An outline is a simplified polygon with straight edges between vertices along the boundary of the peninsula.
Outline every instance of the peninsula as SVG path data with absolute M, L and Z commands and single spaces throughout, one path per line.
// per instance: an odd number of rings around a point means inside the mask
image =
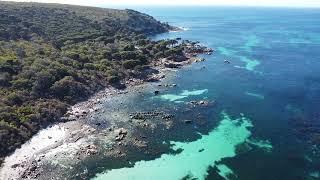
M 149 36 L 180 29 L 158 21 L 150 16 L 130 9 L 122 10 L 77 6 L 54 4 L 28 3 L 0 2 L 0 129 L 0 162 L 8 155 L 18 148 L 40 130 L 57 122 L 76 120 L 87 113 L 83 112 L 71 116 L 65 115 L 71 106 L 79 102 L 87 101 L 93 95 L 102 90 L 111 86 L 119 89 L 149 81 L 156 81 L 160 79 L 159 68 L 163 67 L 170 68 L 177 68 L 192 61 L 201 61 L 197 54 L 202 53 L 211 54 L 213 50 L 202 46 L 197 43 L 186 40 L 176 39 L 153 41 Z

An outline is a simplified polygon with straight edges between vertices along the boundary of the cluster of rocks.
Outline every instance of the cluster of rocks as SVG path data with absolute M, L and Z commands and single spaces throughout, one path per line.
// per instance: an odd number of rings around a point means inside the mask
M 188 58 L 186 56 L 182 55 L 175 55 L 168 57 L 168 59 L 173 61 L 176 62 L 182 62 L 188 60 Z
M 71 121 L 79 119 L 84 118 L 92 112 L 96 112 L 100 110 L 99 104 L 100 105 L 102 105 L 103 101 L 103 99 L 107 98 L 109 96 L 119 94 L 125 94 L 129 92 L 122 90 L 120 90 L 110 86 L 103 91 L 101 91 L 97 93 L 92 97 L 88 100 L 84 102 L 81 102 L 69 108 L 65 115 L 60 119 L 63 121 Z
M 65 115 L 69 116 L 69 119 L 74 119 L 84 117 L 88 114 L 88 110 L 79 110 L 81 109 L 71 112 L 67 112 L 67 114 Z
M 22 176 L 22 178 L 29 179 L 34 179 L 38 178 L 38 177 L 40 174 L 42 170 L 36 161 L 32 161 L 32 162 L 26 169 L 23 173 Z
M 150 112 L 138 112 L 130 114 L 130 118 L 133 119 L 143 120 L 151 118 L 160 117 L 165 120 L 170 119 L 174 117 L 174 115 L 165 113 L 165 112 L 152 111 Z
M 201 62 L 205 61 L 205 58 L 194 58 L 194 62 L 195 62 L 198 63 L 196 62 Z
M 180 63 L 172 62 L 165 62 L 164 65 L 164 67 L 169 68 L 180 68 L 182 65 Z
M 166 58 L 162 59 L 161 63 L 164 67 L 169 68 L 179 68 L 183 66 L 184 65 L 189 64 L 195 62 L 201 62 L 206 60 L 203 58 L 198 57 L 199 54 L 205 54 L 210 55 L 212 54 L 214 50 L 212 49 L 199 44 L 198 42 L 192 42 L 188 41 L 183 43 L 187 43 L 186 44 L 183 55 L 175 56 L 168 58 Z
M 187 43 L 186 48 L 186 52 L 192 54 L 206 54 L 210 55 L 212 54 L 214 50 L 211 48 L 206 47 L 201 45 L 196 42 L 191 42 L 193 43 Z
M 76 152 L 77 158 L 80 159 L 82 159 L 79 157 L 85 157 L 94 155 L 98 153 L 98 147 L 96 145 L 92 144 L 88 144 L 88 145 L 80 147 L 80 150 Z
M 125 140 L 123 139 L 127 136 L 127 132 L 128 133 L 126 129 L 122 128 L 120 128 L 117 133 L 116 137 L 115 138 L 116 141 L 120 141 Z
M 145 79 L 144 81 L 149 82 L 157 82 L 166 77 L 165 76 L 164 74 L 155 74 Z
M 202 100 L 198 101 L 191 101 L 186 104 L 194 105 L 198 105 L 207 106 L 211 103 L 209 101 L 205 100 Z
M 165 85 L 160 84 L 157 86 L 161 87 L 165 87 L 166 88 L 171 87 L 169 88 L 175 87 L 178 85 L 176 84 L 163 84 Z M 154 95 L 159 95 L 160 94 L 160 90 L 155 90 L 154 93 Z
M 139 148 L 144 148 L 148 147 L 148 143 L 146 141 L 138 139 L 139 138 L 134 138 L 133 143 L 133 145 Z
M 178 85 L 176 84 L 160 84 L 157 86 L 162 87 L 176 87 Z
M 298 136 L 303 138 L 305 139 L 306 137 L 309 141 L 311 143 L 315 145 L 320 145 L 320 123 L 316 121 L 312 121 L 306 120 L 302 118 L 293 118 L 289 120 L 290 125 L 291 125 Z
M 97 154 L 98 150 L 97 151 L 97 146 L 96 146 L 92 144 L 91 145 L 87 145 L 86 148 L 86 155 L 90 156 L 91 155 Z
M 96 105 L 101 103 L 100 100 L 101 99 L 97 99 L 93 102 L 87 103 L 86 106 L 84 106 L 80 108 L 74 107 L 68 110 L 64 117 L 61 118 L 62 121 L 71 121 L 76 120 L 81 118 L 85 118 L 89 113 L 93 112 L 97 112 L 99 109 Z
M 134 78 L 131 78 L 127 80 L 124 82 L 126 85 L 135 86 L 133 85 L 138 85 L 143 83 L 143 80 Z

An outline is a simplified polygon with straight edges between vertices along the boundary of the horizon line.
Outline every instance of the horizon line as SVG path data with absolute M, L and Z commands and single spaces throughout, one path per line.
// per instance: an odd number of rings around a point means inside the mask
M 205 4 L 175 4 L 144 4 L 136 3 L 138 4 L 130 3 L 94 3 L 90 4 L 84 3 L 73 3 L 53 2 L 42 2 L 31 0 L 0 0 L 0 2 L 18 2 L 29 3 L 50 4 L 73 5 L 80 6 L 95 7 L 106 8 L 111 7 L 109 8 L 116 7 L 126 7 L 124 6 L 133 7 L 243 7 L 264 8 L 292 8 L 297 9 L 301 8 L 316 9 L 320 8 L 320 4 L 319 6 L 303 5 L 283 5 L 263 4 L 259 5 L 253 4 L 215 4 L 211 3 Z

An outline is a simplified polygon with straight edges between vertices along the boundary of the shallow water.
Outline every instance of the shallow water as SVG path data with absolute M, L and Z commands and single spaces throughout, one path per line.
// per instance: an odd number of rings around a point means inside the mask
M 140 109 L 151 109 L 157 107 L 165 107 L 169 109 L 192 100 L 203 100 L 216 101 L 215 106 L 205 110 L 208 125 L 204 128 L 195 125 L 191 128 L 181 129 L 179 140 L 172 142 L 172 149 L 179 147 L 181 152 L 175 154 L 165 153 L 153 160 L 133 162 L 133 166 L 110 170 L 98 174 L 96 178 L 114 177 L 110 179 L 153 179 L 157 177 L 161 179 L 178 179 L 186 176 L 201 179 L 231 179 L 230 174 L 238 179 L 250 180 L 255 179 L 263 180 L 278 179 L 315 179 L 319 177 L 320 162 L 319 145 L 311 139 L 308 133 L 296 131 L 296 127 L 292 126 L 291 119 L 295 118 L 304 121 L 319 122 L 319 117 L 318 107 L 320 103 L 320 50 L 320 11 L 316 9 L 307 9 L 218 7 L 200 7 L 196 8 L 186 7 L 156 7 L 150 8 L 140 7 L 133 8 L 150 14 L 161 20 L 180 27 L 185 27 L 186 31 L 169 33 L 156 36 L 155 39 L 171 38 L 180 37 L 200 42 L 217 50 L 213 56 L 204 55 L 207 61 L 194 64 L 178 71 L 175 78 L 170 79 L 169 83 L 174 83 L 178 86 L 162 93 L 155 99 L 150 93 L 138 100 Z M 235 118 L 219 118 L 222 111 L 228 112 L 229 117 L 238 117 L 243 113 L 246 120 L 241 123 L 230 120 Z M 234 151 L 235 145 L 247 141 L 238 152 Z M 190 139 L 189 134 L 201 133 L 197 139 Z M 225 137 L 232 139 L 231 143 L 225 142 Z M 179 117 L 183 112 L 175 110 Z M 166 137 L 167 142 L 172 141 L 171 137 Z M 159 172 L 171 171 L 172 174 Z M 231 64 L 223 63 L 227 59 Z M 194 109 L 193 114 L 200 113 Z M 203 151 L 199 151 L 199 147 L 203 147 Z M 229 126 L 223 126 L 226 121 Z
M 166 154 L 157 159 L 149 161 L 142 161 L 136 162 L 134 166 L 130 168 L 114 169 L 105 174 L 99 175 L 97 179 L 155 179 L 163 180 L 164 179 L 170 180 L 181 179 L 185 177 L 200 179 L 205 179 L 207 175 L 207 169 L 211 166 L 217 166 L 220 172 L 218 173 L 223 177 L 228 177 L 228 175 L 233 174 L 230 168 L 223 164 L 218 164 L 221 159 L 229 157 L 234 157 L 236 154 L 236 146 L 249 140 L 251 133 L 247 128 L 252 127 L 250 120 L 244 117 L 234 120 L 232 120 L 224 111 L 222 114 L 222 119 L 217 127 L 208 134 L 201 136 L 198 140 L 191 142 L 170 142 L 172 150 L 179 150 L 182 152 L 174 155 Z M 261 141 L 258 143 L 251 143 L 262 148 L 273 148 L 269 143 L 266 144 Z

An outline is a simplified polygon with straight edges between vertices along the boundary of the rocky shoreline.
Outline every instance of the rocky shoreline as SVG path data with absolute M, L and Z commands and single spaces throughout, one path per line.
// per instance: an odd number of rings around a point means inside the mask
M 144 79 L 138 79 L 132 78 L 124 80 L 123 83 L 127 88 L 120 90 L 111 86 L 97 93 L 88 100 L 77 104 L 71 107 L 62 119 L 65 123 L 59 123 L 41 131 L 14 153 L 6 158 L 0 171 L 0 175 L 1 179 L 48 179 L 48 177 L 54 177 L 55 172 L 73 172 L 72 167 L 78 167 L 81 162 L 86 161 L 98 155 L 110 158 L 116 158 L 125 157 L 127 152 L 130 150 L 147 148 L 149 139 L 147 136 L 136 133 L 135 129 L 146 129 L 152 131 L 161 126 L 169 129 L 172 127 L 174 115 L 162 111 L 142 112 L 129 112 L 119 109 L 115 111 L 111 108 L 107 109 L 103 106 L 108 102 L 112 102 L 112 98 L 116 98 L 120 99 L 133 94 L 139 93 L 142 89 L 151 91 L 152 88 L 148 88 L 149 82 L 159 81 L 166 77 L 166 70 L 174 68 L 178 68 L 194 62 L 199 62 L 205 60 L 197 56 L 200 54 L 211 54 L 214 50 L 192 42 L 187 42 L 187 47 L 182 57 L 177 57 L 170 59 L 162 59 L 153 64 L 151 68 L 156 70 L 155 73 L 148 74 Z M 100 113 L 106 113 L 118 120 L 111 120 L 107 121 L 107 127 L 100 129 L 103 125 L 99 122 L 92 124 L 88 123 L 86 119 L 94 117 L 91 115 Z M 72 177 L 63 173 L 56 177 L 80 178 L 87 175 L 85 169 L 82 174 L 76 174 Z M 210 102 L 204 101 L 187 103 L 193 106 L 207 106 Z M 185 125 L 192 122 L 189 120 L 184 120 Z M 174 87 L 177 85 L 168 85 L 165 87 Z
M 111 86 L 108 87 L 92 96 L 91 98 L 84 102 L 79 103 L 73 106 L 67 111 L 66 116 L 61 119 L 68 120 L 75 120 L 79 118 L 84 117 L 91 112 L 98 111 L 99 109 L 97 105 L 101 104 L 103 98 L 110 96 L 122 94 L 126 94 L 130 88 L 134 86 L 141 85 L 148 82 L 158 82 L 166 77 L 166 71 L 172 69 L 176 69 L 194 63 L 205 61 L 205 59 L 198 56 L 198 55 L 203 54 L 212 55 L 214 50 L 210 48 L 201 45 L 197 42 L 193 42 L 187 41 L 186 49 L 183 55 L 179 57 L 174 59 L 169 59 L 165 58 L 158 60 L 160 61 L 155 61 L 147 71 L 156 72 L 151 74 L 147 72 L 143 79 L 133 78 L 125 79 L 123 82 L 126 88 L 122 90 L 123 89 L 118 89 Z M 176 84 L 171 85 L 176 87 Z M 164 85 L 167 87 L 170 85 Z

